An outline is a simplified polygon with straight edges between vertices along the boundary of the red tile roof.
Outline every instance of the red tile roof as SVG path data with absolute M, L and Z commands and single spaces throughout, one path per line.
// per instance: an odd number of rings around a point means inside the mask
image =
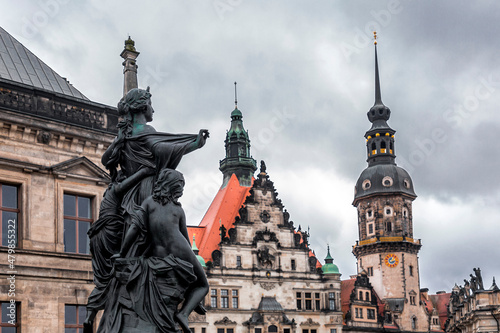
M 220 224 L 224 225 L 227 230 L 233 227 L 235 218 L 239 213 L 239 209 L 243 204 L 250 191 L 251 187 L 247 187 L 241 186 L 235 174 L 233 174 L 225 187 L 220 189 L 199 225 L 196 227 L 188 226 L 188 231 L 191 241 L 193 234 L 196 234 L 196 244 L 200 251 L 199 255 L 207 261 L 212 261 L 211 255 L 213 251 L 217 249 L 220 242 Z
M 350 296 L 352 291 L 354 288 L 354 284 L 356 280 L 355 278 L 351 278 L 353 279 L 345 280 L 341 281 L 341 309 L 344 315 L 349 311 L 350 300 Z
M 437 308 L 438 313 L 441 326 L 441 327 L 444 331 L 444 326 L 448 317 L 448 313 L 447 311 L 449 304 L 451 293 L 441 293 L 439 294 L 433 295 L 429 295 L 429 296 L 432 301 L 434 307 Z

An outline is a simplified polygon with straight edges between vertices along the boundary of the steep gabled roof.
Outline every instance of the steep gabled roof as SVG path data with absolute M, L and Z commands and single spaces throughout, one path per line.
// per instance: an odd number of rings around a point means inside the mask
M 351 278 L 351 279 L 341 281 L 341 309 L 344 315 L 349 311 L 350 305 L 350 297 L 351 293 L 354 288 L 354 284 L 356 280 L 355 278 Z
M 441 293 L 439 294 L 433 295 L 429 295 L 433 305 L 433 307 L 437 309 L 442 330 L 446 329 L 444 328 L 445 324 L 448 318 L 448 308 L 450 300 L 451 294 L 452 293 Z
M 12 81 L 37 88 L 89 101 L 80 91 L 75 88 L 65 79 L 58 74 L 6 31 L 0 27 L 0 78 Z
M 246 198 L 249 194 L 251 187 L 241 186 L 235 174 L 233 174 L 226 186 L 220 189 L 198 227 L 188 227 L 188 232 L 191 240 L 194 233 L 196 236 L 196 242 L 200 250 L 199 255 L 203 257 L 206 261 L 212 261 L 211 255 L 213 251 L 217 249 L 220 242 L 220 223 L 228 230 L 233 227 L 234 222 L 237 215 Z

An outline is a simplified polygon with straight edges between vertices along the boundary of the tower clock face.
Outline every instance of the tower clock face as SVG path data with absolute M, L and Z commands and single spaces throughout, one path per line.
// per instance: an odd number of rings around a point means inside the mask
M 389 267 L 394 267 L 398 265 L 399 261 L 398 257 L 394 254 L 388 254 L 385 258 L 385 264 Z

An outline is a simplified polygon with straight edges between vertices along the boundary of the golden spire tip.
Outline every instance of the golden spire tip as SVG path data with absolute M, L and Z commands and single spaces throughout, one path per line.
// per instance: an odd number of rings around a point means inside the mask
M 375 31 L 373 32 L 374 36 L 374 45 L 377 45 L 377 32 Z

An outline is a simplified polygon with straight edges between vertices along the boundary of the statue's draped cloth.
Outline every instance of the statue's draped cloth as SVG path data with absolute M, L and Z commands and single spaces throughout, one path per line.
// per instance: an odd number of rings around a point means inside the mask
M 188 262 L 170 255 L 164 258 L 152 257 L 146 257 L 117 259 L 115 264 L 116 276 L 112 283 L 110 297 L 106 305 L 102 319 L 100 323 L 98 333 L 111 333 L 126 332 L 134 327 L 138 327 L 147 323 L 157 327 L 158 332 L 167 333 L 178 332 L 174 316 L 177 310 L 177 306 L 183 299 L 186 290 L 197 278 L 193 271 L 193 266 Z
M 156 174 L 145 178 L 126 193 L 120 201 L 106 203 L 107 213 L 100 212 L 100 217 L 91 231 L 93 239 L 92 243 L 94 259 L 93 263 L 94 269 L 100 269 L 95 282 L 97 287 L 91 296 L 93 308 L 105 310 L 97 333 L 111 333 L 128 332 L 127 326 L 133 327 L 139 320 L 139 326 L 145 323 L 156 327 L 158 332 L 177 332 L 174 315 L 187 287 L 196 280 L 191 264 L 171 255 L 165 258 L 148 257 L 147 238 L 146 228 L 142 221 L 133 218 L 144 200 L 152 194 Z M 129 177 L 143 167 L 155 168 L 158 172 L 164 168 L 175 169 L 188 149 L 197 140 L 197 135 L 159 133 L 152 133 L 127 138 L 121 148 L 120 167 L 125 176 Z M 128 253 L 126 258 L 118 259 L 113 268 L 109 259 L 111 254 L 118 253 L 122 240 L 122 236 L 133 220 L 139 226 L 142 232 Z
M 142 167 L 156 168 L 158 173 L 164 168 L 176 169 L 186 151 L 197 139 L 197 135 L 182 134 L 154 133 L 136 136 L 126 139 L 122 152 L 120 165 L 122 170 L 127 177 L 132 175 Z M 124 195 L 121 206 L 123 208 L 126 223 L 125 230 L 130 222 L 130 217 L 146 198 L 152 195 L 156 174 L 145 178 Z M 139 239 L 131 248 L 128 254 L 129 257 L 136 257 L 142 255 L 146 249 L 144 248 L 145 239 Z

